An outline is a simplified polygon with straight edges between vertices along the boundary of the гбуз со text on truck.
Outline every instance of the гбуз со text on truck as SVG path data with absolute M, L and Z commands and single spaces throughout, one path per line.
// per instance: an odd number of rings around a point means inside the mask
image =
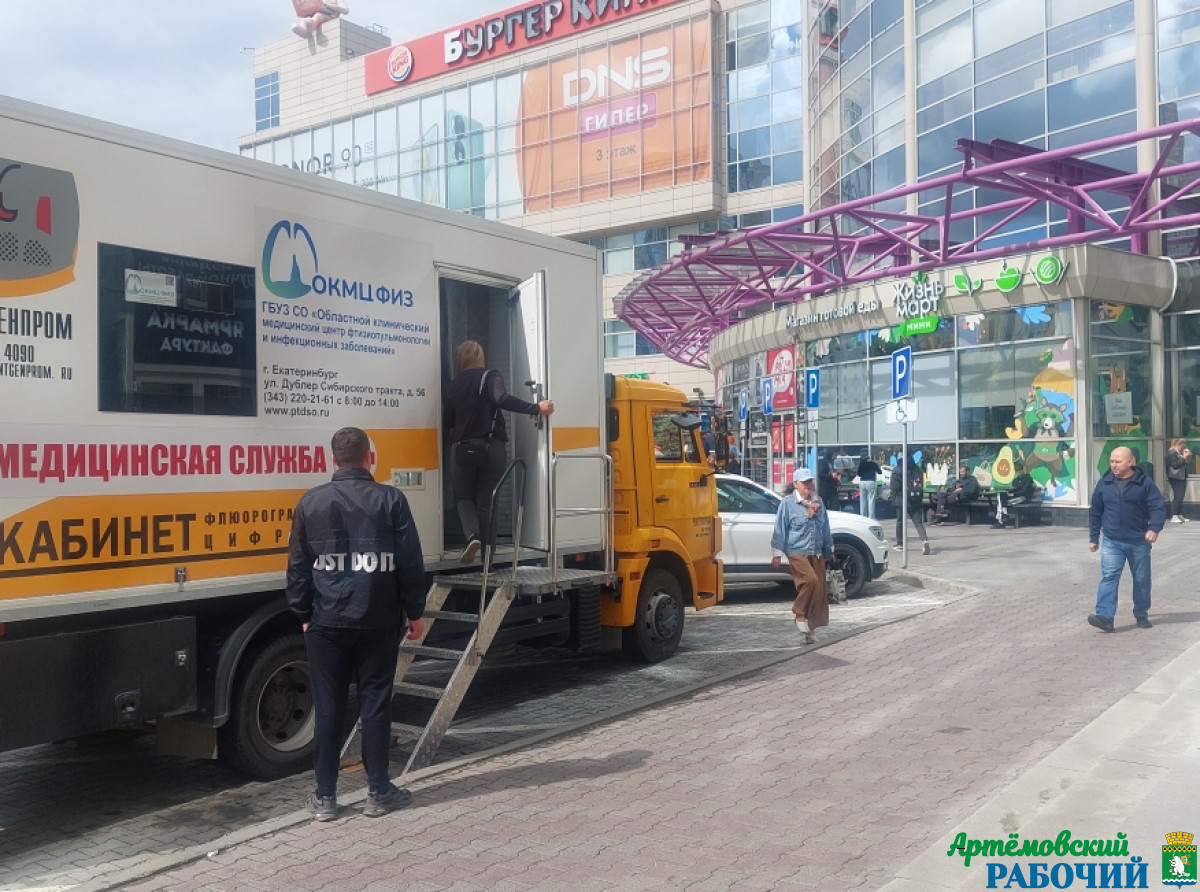
M 602 372 L 598 262 L 594 249 L 256 162 L 0 98 L 0 467 L 0 750 L 152 722 L 164 751 L 228 759 L 261 777 L 278 775 L 310 765 L 311 708 L 302 635 L 281 598 L 291 513 L 301 493 L 330 477 L 329 438 L 340 426 L 357 425 L 371 436 L 375 478 L 402 488 L 410 502 L 430 571 L 455 568 L 463 542 L 450 493 L 448 445 L 438 423 L 454 345 L 468 338 L 479 341 L 514 393 L 555 400 L 556 413 L 542 422 L 513 418 L 510 448 L 514 472 L 498 496 L 496 564 L 541 564 L 545 581 L 527 598 L 515 573 L 499 641 L 621 646 L 643 661 L 667 658 L 679 644 L 685 605 L 710 606 L 722 597 L 715 495 L 692 413 L 678 390 L 648 382 L 606 378 Z M 436 578 L 449 625 L 481 593 Z

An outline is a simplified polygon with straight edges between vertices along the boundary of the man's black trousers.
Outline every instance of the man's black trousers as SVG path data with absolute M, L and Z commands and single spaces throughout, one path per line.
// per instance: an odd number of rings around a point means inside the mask
M 391 720 L 390 710 L 401 628 L 399 624 L 390 628 L 366 630 L 335 628 L 311 624 L 305 636 L 315 713 L 315 753 L 316 795 L 333 796 L 336 792 L 340 753 L 346 731 L 345 718 L 350 683 L 356 682 L 362 728 L 362 755 L 370 792 L 385 792 L 390 784 L 389 751 Z

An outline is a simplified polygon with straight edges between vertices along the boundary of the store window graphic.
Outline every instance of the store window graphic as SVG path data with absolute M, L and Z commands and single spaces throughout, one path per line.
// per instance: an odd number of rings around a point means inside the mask
M 72 282 L 77 251 L 80 216 L 79 201 L 74 179 L 71 173 L 0 157 L 0 297 L 24 296 L 48 291 Z

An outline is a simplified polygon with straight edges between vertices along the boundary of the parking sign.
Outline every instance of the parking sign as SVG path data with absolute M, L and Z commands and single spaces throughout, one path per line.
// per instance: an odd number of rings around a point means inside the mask
M 912 379 L 911 374 L 912 362 L 911 347 L 907 346 L 894 352 L 891 357 L 892 363 L 892 400 L 908 398 L 911 394 L 911 387 Z
M 768 377 L 762 380 L 762 405 L 764 414 L 769 415 L 773 413 L 773 382 L 772 378 Z
M 819 392 L 820 370 L 816 368 L 812 368 L 805 371 L 806 393 L 805 409 L 814 410 L 820 408 L 820 396 Z

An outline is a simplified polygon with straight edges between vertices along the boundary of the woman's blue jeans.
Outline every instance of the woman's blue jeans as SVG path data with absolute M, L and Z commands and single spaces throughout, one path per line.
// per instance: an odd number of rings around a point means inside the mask
M 1141 540 L 1126 542 L 1103 536 L 1100 547 L 1101 561 L 1101 578 L 1097 594 L 1095 614 L 1111 619 L 1116 615 L 1119 580 L 1125 563 L 1129 564 L 1133 582 L 1133 613 L 1136 619 L 1148 617 L 1151 601 L 1151 543 Z

